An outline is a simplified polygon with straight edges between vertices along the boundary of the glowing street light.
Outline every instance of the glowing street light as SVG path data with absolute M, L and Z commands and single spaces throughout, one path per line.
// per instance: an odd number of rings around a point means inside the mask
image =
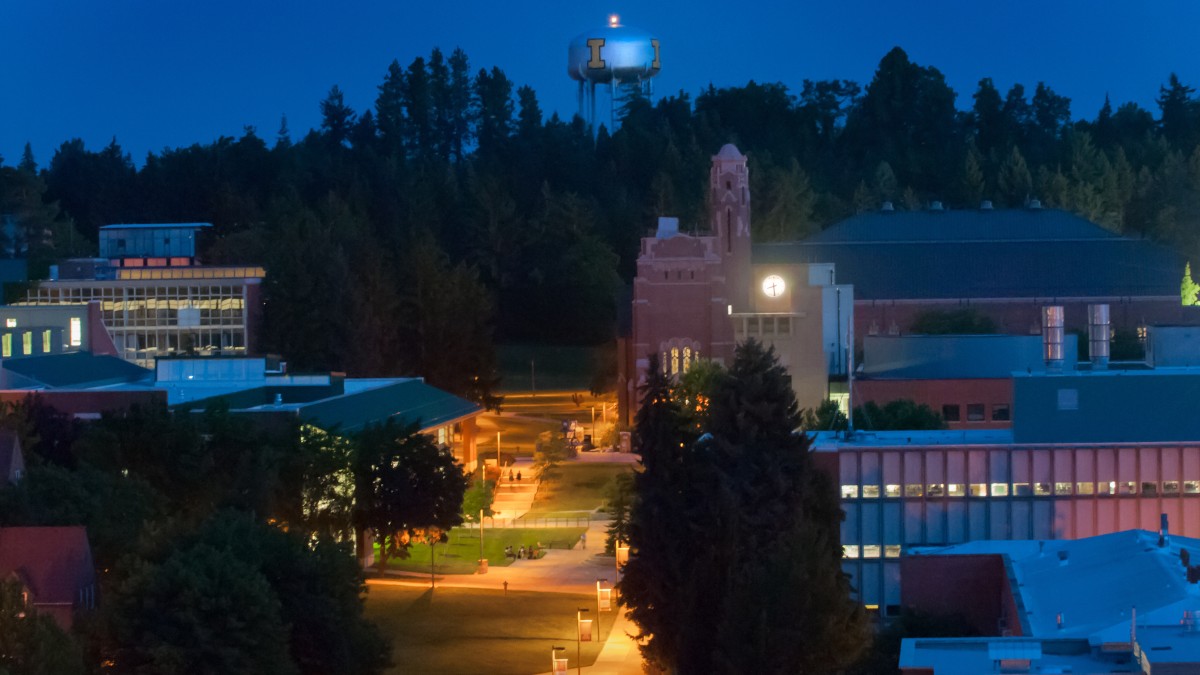
M 630 546 L 627 542 L 618 541 L 615 548 L 616 554 L 616 569 L 618 576 L 623 568 L 629 561 Z
M 598 578 L 596 582 L 597 600 L 597 640 L 602 640 L 602 626 L 599 622 L 599 613 L 612 611 L 612 588 L 603 588 L 602 585 L 608 581 L 606 578 Z
M 583 619 L 583 614 L 589 612 L 589 608 L 577 608 L 577 673 L 581 674 L 582 670 L 581 651 L 581 643 L 584 641 L 592 641 L 592 625 L 593 621 L 590 619 Z
M 560 658 L 558 656 L 558 652 L 565 651 L 565 647 L 559 646 L 552 646 L 552 666 L 551 673 L 554 675 L 565 675 L 568 671 L 568 661 L 566 657 Z

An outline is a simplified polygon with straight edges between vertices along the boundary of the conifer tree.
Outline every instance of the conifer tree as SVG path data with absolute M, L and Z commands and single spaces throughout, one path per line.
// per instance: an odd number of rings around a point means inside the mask
M 1200 285 L 1192 279 L 1190 261 L 1186 264 L 1181 286 L 1181 301 L 1184 306 L 1192 306 L 1200 304 Z

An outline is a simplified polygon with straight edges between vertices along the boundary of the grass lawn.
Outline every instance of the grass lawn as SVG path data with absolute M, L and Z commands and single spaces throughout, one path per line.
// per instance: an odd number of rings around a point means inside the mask
M 544 482 L 540 485 L 529 515 L 543 515 L 550 512 L 590 512 L 605 505 L 605 487 L 614 475 L 633 470 L 630 464 L 611 464 L 572 463 L 560 465 L 558 470 L 559 474 L 555 480 Z
M 484 552 L 490 567 L 510 565 L 512 561 L 504 556 L 504 548 L 511 545 L 515 551 L 522 545 L 529 546 L 540 542 L 544 548 L 562 549 L 568 548 L 578 541 L 585 527 L 574 527 L 491 529 L 484 526 Z M 450 531 L 448 544 L 437 544 L 435 566 L 437 574 L 473 574 L 479 557 L 479 530 L 457 528 Z M 388 569 L 428 573 L 430 569 L 430 545 L 416 544 L 409 549 L 410 557 L 406 559 L 390 559 Z
M 590 608 L 591 619 L 596 617 L 595 595 L 524 592 L 474 589 L 440 588 L 434 590 L 372 584 L 367 597 L 366 614 L 392 642 L 394 666 L 390 673 L 413 673 L 466 674 L 477 673 L 525 675 L 550 671 L 551 646 L 563 646 L 572 670 L 576 665 L 576 609 L 582 607 Z M 603 642 L 582 643 L 582 661 L 585 666 L 593 664 Z M 602 613 L 599 638 L 609 638 L 615 613 Z

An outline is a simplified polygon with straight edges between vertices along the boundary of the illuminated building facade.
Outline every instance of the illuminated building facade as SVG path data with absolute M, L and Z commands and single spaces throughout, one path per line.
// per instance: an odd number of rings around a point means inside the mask
M 1200 536 L 1200 421 L 1195 414 L 1195 392 L 1200 391 L 1200 369 L 1168 366 L 1153 368 L 1015 374 L 1013 423 L 1010 429 L 833 433 L 819 433 L 813 442 L 818 464 L 837 476 L 846 518 L 842 525 L 845 566 L 866 605 L 888 615 L 900 609 L 900 559 L 910 547 L 954 544 L 978 540 L 1052 540 L 1088 537 L 1129 529 L 1156 529 L 1164 512 L 1179 534 Z
M 647 370 L 651 353 L 659 356 L 661 367 L 674 377 L 685 373 L 697 359 L 710 359 L 718 363 L 730 363 L 737 343 L 752 338 L 774 347 L 782 365 L 788 369 L 799 404 L 813 408 L 830 395 L 830 376 L 845 375 L 847 366 L 845 343 L 853 306 L 853 287 L 836 283 L 832 264 L 753 264 L 751 257 L 751 202 L 748 159 L 732 145 L 725 145 L 712 159 L 709 187 L 710 219 L 709 234 L 682 234 L 677 218 L 660 218 L 656 234 L 642 240 L 633 292 L 631 336 L 622 340 L 620 401 L 627 416 L 636 405 L 636 391 Z
M 255 329 L 261 313 L 261 284 L 266 272 L 258 266 L 203 266 L 196 263 L 195 246 L 196 233 L 209 225 L 196 223 L 164 225 L 114 225 L 101 228 L 100 243 L 102 258 L 64 261 L 48 281 L 40 282 L 27 296 L 22 305 L 77 305 L 98 302 L 101 316 L 119 357 L 146 367 L 153 367 L 157 357 L 182 353 L 242 355 L 253 352 Z

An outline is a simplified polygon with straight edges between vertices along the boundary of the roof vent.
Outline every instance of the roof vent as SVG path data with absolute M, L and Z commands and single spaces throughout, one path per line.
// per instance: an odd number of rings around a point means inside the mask
M 1032 210 L 1039 210 L 1043 207 L 1039 199 L 1033 198 L 1028 202 L 1028 208 Z
M 943 205 L 941 201 L 933 201 L 930 206 L 930 211 L 943 211 Z
M 983 200 L 980 205 L 980 210 L 988 211 L 993 210 L 993 202 L 990 200 Z
M 894 207 L 893 202 L 889 201 L 884 201 L 881 207 L 881 211 L 886 212 L 891 212 L 895 210 Z

